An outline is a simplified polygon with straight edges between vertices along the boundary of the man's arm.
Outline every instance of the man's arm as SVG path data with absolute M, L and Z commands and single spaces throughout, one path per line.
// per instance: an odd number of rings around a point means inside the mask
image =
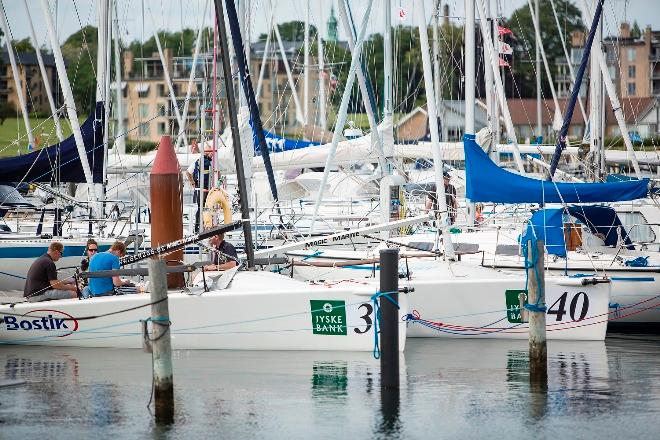
M 188 171 L 185 172 L 187 178 L 191 186 L 194 190 L 195 186 L 194 180 L 192 174 Z
M 56 280 L 50 280 L 49 283 L 52 288 L 55 289 L 61 290 L 76 291 L 77 289 L 75 282 L 73 282 L 69 280 L 60 280 L 54 279 Z
M 113 284 L 116 287 L 120 287 L 126 285 L 130 283 L 130 280 L 125 280 L 120 278 L 120 276 L 114 276 L 113 278 L 112 276 Z

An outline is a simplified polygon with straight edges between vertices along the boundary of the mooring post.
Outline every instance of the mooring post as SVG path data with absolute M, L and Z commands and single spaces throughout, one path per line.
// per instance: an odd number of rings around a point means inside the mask
M 169 310 L 167 296 L 167 278 L 165 262 L 159 259 L 149 259 L 149 270 L 151 297 L 152 327 L 152 348 L 155 412 L 156 423 L 169 423 L 173 422 L 174 406 L 173 379 Z
M 529 240 L 527 248 L 527 260 L 530 266 L 528 269 L 528 304 L 531 306 L 529 312 L 529 343 L 530 377 L 533 381 L 547 379 L 547 354 L 546 331 L 545 292 L 544 261 L 544 240 Z
M 381 377 L 381 389 L 399 388 L 399 326 L 398 295 L 398 271 L 399 249 L 385 249 L 380 251 L 380 294 L 386 293 L 390 299 L 383 296 L 379 297 L 381 319 L 380 339 L 381 353 L 380 359 Z

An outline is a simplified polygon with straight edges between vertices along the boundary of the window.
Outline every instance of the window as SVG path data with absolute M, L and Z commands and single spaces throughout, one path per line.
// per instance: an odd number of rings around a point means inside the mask
M 167 126 L 166 123 L 162 122 L 159 122 L 157 126 L 158 130 L 158 135 L 161 135 L 168 134 L 167 130 Z
M 168 92 L 164 84 L 158 84 L 158 96 L 160 97 L 164 97 L 168 96 Z
M 138 114 L 140 118 L 147 118 L 149 115 L 149 105 L 147 104 L 139 104 L 138 109 Z
M 640 242 L 655 242 L 655 235 L 651 227 L 646 220 L 643 214 L 639 212 L 633 212 L 623 213 L 619 212 L 617 213 L 625 229 L 628 233 L 631 241 L 639 243 Z
M 636 83 L 632 82 L 627 84 L 627 89 L 628 95 L 632 96 L 636 95 Z
M 632 65 L 630 66 L 628 66 L 628 77 L 631 78 L 635 78 L 636 74 L 636 66 Z
M 149 137 L 150 135 L 150 127 L 149 123 L 144 123 L 138 126 L 138 135 L 142 137 Z
M 636 60 L 636 49 L 634 48 L 628 48 L 627 53 L 627 54 L 628 61 L 632 61 L 631 62 Z

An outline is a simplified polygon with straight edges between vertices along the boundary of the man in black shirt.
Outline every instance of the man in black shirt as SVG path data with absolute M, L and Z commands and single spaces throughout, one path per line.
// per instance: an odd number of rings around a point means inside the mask
M 446 170 L 443 174 L 445 193 L 445 199 L 448 212 L 449 224 L 451 225 L 455 223 L 457 215 L 457 194 L 456 189 L 450 182 L 450 175 Z M 437 212 L 439 209 L 436 190 L 429 192 L 426 204 L 426 209 Z
M 24 289 L 24 296 L 29 302 L 33 302 L 49 300 L 75 298 L 77 297 L 77 287 L 74 281 L 70 280 L 58 280 L 55 263 L 62 257 L 64 249 L 62 243 L 56 242 L 52 242 L 49 247 L 47 253 L 35 260 L 28 271 L 26 282 Z
M 224 233 L 221 233 L 210 238 L 209 243 L 215 249 L 211 257 L 213 264 L 204 267 L 205 270 L 214 271 L 221 271 L 230 269 L 237 266 L 238 257 L 235 247 L 231 244 L 224 240 Z

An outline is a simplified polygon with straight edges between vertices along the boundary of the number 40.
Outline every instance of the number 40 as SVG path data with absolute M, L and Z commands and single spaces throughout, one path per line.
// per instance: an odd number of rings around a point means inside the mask
M 585 318 L 589 307 L 589 298 L 585 292 L 578 292 L 571 300 L 569 308 L 569 315 L 573 321 L 579 321 Z M 563 317 L 566 313 L 565 307 L 568 295 L 568 292 L 564 292 L 552 305 L 547 312 L 548 315 L 552 314 L 556 314 L 556 321 L 562 321 Z M 581 297 L 583 297 L 581 304 L 581 310 L 578 317 L 576 318 L 575 314 L 578 302 Z M 556 310 L 553 309 L 557 306 Z

